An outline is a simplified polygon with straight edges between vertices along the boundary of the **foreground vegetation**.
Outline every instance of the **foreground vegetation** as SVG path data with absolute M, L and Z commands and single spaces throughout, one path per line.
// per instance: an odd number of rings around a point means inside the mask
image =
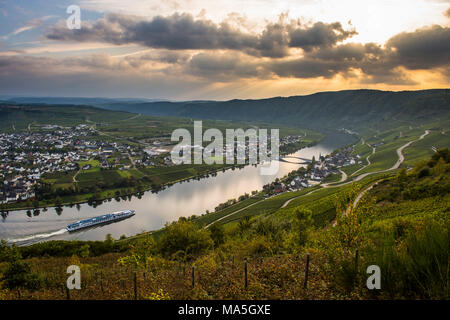
M 66 299 L 68 294 L 63 287 L 67 278 L 66 267 L 72 264 L 80 265 L 82 272 L 82 289 L 69 292 L 70 299 L 134 299 L 134 274 L 136 274 L 136 293 L 138 299 L 427 299 L 449 299 L 449 267 L 450 151 L 442 148 L 426 161 L 418 162 L 412 170 L 400 169 L 393 175 L 378 175 L 338 188 L 326 188 L 294 199 L 286 207 L 263 213 L 261 207 L 253 214 L 247 214 L 204 228 L 205 224 L 182 218 L 166 226 L 162 232 L 131 239 L 88 242 L 48 242 L 20 248 L 2 245 L 0 253 L 1 292 L 0 297 L 4 299 Z M 381 290 L 368 290 L 366 285 L 368 265 L 379 265 L 381 272 Z M 310 254 L 308 281 L 305 287 L 306 253 Z M 248 281 L 246 286 L 244 274 L 247 262 Z M 195 282 L 192 288 L 192 268 L 194 266 Z M 357 196 L 363 197 L 356 203 Z

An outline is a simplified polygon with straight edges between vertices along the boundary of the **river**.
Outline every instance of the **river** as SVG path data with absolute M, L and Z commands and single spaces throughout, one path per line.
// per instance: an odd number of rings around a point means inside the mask
M 113 199 L 105 202 L 95 208 L 86 204 L 70 207 L 64 207 L 62 212 L 59 216 L 54 208 L 50 208 L 46 211 L 40 210 L 40 215 L 28 217 L 26 210 L 12 211 L 0 221 L 0 238 L 19 245 L 26 245 L 42 241 L 55 240 L 104 240 L 107 234 L 111 234 L 114 238 L 118 238 L 122 235 L 131 236 L 144 231 L 155 230 L 163 227 L 165 223 L 176 220 L 182 216 L 201 215 L 207 210 L 212 211 L 219 204 L 229 199 L 237 198 L 244 193 L 249 193 L 254 190 L 261 190 L 264 185 L 273 181 L 278 177 L 282 177 L 291 171 L 300 168 L 300 164 L 280 162 L 278 173 L 273 176 L 261 176 L 259 167 L 249 166 L 239 169 L 218 172 L 216 176 L 177 183 L 170 187 L 157 193 L 145 192 L 141 198 L 134 196 L 130 199 L 117 201 Z M 70 234 L 64 228 L 69 224 L 85 218 L 98 216 L 108 212 L 132 209 L 136 210 L 136 215 L 126 220 Z M 314 156 L 325 155 L 340 147 L 355 141 L 354 136 L 338 133 L 329 134 L 317 145 L 299 150 L 292 155 L 298 157 L 310 159 Z

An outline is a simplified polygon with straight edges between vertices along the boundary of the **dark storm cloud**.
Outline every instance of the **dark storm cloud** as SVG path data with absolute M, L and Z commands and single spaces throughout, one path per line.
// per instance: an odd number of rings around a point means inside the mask
M 337 62 L 333 61 L 318 60 L 306 58 L 293 60 L 283 61 L 278 61 L 271 63 L 266 66 L 270 71 L 277 75 L 281 77 L 310 78 L 315 78 L 319 77 L 330 78 L 340 72 L 346 71 L 349 67 L 348 63 Z
M 274 57 L 284 57 L 288 55 L 290 47 L 302 48 L 307 51 L 324 46 L 331 46 L 355 34 L 355 31 L 345 31 L 339 23 L 326 24 L 321 22 L 309 27 L 300 25 L 296 22 L 285 23 L 281 22 L 267 24 L 261 34 L 246 33 L 232 27 L 228 23 L 224 22 L 217 24 L 209 20 L 195 19 L 191 14 L 176 14 L 166 17 L 158 16 L 149 21 L 132 16 L 116 14 L 110 14 L 95 22 L 84 23 L 80 30 L 70 30 L 62 23 L 50 29 L 46 35 L 47 39 L 69 41 L 97 41 L 118 44 L 138 43 L 151 48 L 161 48 L 173 50 L 201 49 L 206 50 L 226 49 L 242 51 L 255 56 Z
M 450 29 L 436 25 L 431 27 L 420 29 L 410 33 L 405 32 L 397 35 L 388 40 L 386 44 L 387 51 L 391 49 L 391 62 L 395 64 L 402 65 L 407 68 L 412 70 L 417 69 L 427 69 L 444 66 L 450 64 Z
M 205 78 L 226 81 L 242 78 L 264 78 L 263 69 L 261 63 L 260 63 L 254 59 L 250 59 L 241 54 L 233 53 L 216 54 L 204 53 L 200 53 L 193 56 L 186 67 L 184 72 Z
M 304 26 L 297 22 L 284 22 L 268 23 L 260 34 L 245 33 L 231 27 L 225 23 L 217 24 L 207 20 L 196 20 L 188 14 L 177 14 L 167 17 L 157 17 L 147 22 L 132 16 L 110 15 L 96 22 L 84 25 L 83 29 L 72 31 L 63 26 L 55 26 L 46 37 L 53 39 L 77 41 L 100 41 L 118 44 L 139 43 L 152 48 L 139 53 L 114 58 L 108 55 L 81 56 L 64 59 L 24 56 L 0 56 L 0 77 L 15 79 L 31 74 L 58 75 L 82 72 L 96 74 L 130 74 L 159 77 L 170 76 L 213 82 L 237 81 L 241 79 L 266 79 L 278 77 L 307 78 L 332 78 L 339 75 L 345 78 L 358 77 L 362 83 L 412 84 L 408 70 L 435 70 L 448 79 L 450 72 L 450 29 L 437 25 L 395 35 L 383 45 L 372 43 L 340 43 L 353 35 L 356 31 L 345 31 L 339 23 L 324 24 L 319 22 L 309 26 Z M 184 51 L 187 49 L 195 49 L 200 52 Z M 296 50 L 290 48 L 303 48 Z
M 274 61 L 267 64 L 266 68 L 276 75 L 283 77 L 291 77 L 306 78 L 323 77 L 328 78 L 338 74 L 346 75 L 353 70 L 361 70 L 369 83 L 409 84 L 413 83 L 398 67 L 403 67 L 408 70 L 427 70 L 437 68 L 448 70 L 450 66 L 450 29 L 435 25 L 431 27 L 419 29 L 413 32 L 398 34 L 388 40 L 384 47 L 374 43 L 363 44 L 355 43 L 342 44 L 330 47 L 325 47 L 309 52 L 305 52 L 304 56 L 297 59 Z
M 326 47 L 332 46 L 341 41 L 351 37 L 357 34 L 357 32 L 353 30 L 348 31 L 344 30 L 341 24 L 337 22 L 329 24 L 326 24 L 322 22 L 317 22 L 312 27 L 304 29 L 300 28 L 295 28 L 290 31 L 290 46 L 302 48 L 306 51 L 310 51 L 315 48 Z
M 81 29 L 77 30 L 69 30 L 65 26 L 61 25 L 56 26 L 47 32 L 47 38 L 55 40 L 78 41 L 99 41 L 117 44 L 138 43 L 154 48 L 162 48 L 174 50 L 197 49 L 239 49 L 257 46 L 257 39 L 255 36 L 244 34 L 237 30 L 232 29 L 229 25 L 225 23 L 218 25 L 209 20 L 194 20 L 193 16 L 189 14 L 176 14 L 166 17 L 158 16 L 149 21 L 144 21 L 136 17 L 116 14 L 109 14 L 105 18 L 101 19 L 96 22 L 83 25 Z

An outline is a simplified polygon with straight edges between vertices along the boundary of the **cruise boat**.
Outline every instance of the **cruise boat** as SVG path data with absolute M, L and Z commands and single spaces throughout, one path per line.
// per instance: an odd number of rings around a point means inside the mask
M 68 232 L 72 232 L 91 227 L 99 225 L 107 224 L 125 219 L 131 217 L 135 214 L 135 210 L 128 210 L 126 211 L 120 211 L 112 213 L 107 214 L 100 216 L 79 221 L 69 225 L 65 228 Z

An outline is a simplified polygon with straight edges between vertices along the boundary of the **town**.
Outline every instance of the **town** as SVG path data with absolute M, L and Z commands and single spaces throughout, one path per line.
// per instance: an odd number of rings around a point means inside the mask
M 99 161 L 101 169 L 112 169 L 127 170 L 138 165 L 144 166 L 165 165 L 171 165 L 169 157 L 157 158 L 161 154 L 168 151 L 160 146 L 160 142 L 155 142 L 154 148 L 115 142 L 108 142 L 104 139 L 95 139 L 98 134 L 94 128 L 84 124 L 74 127 L 63 127 L 55 125 L 45 125 L 40 127 L 38 131 L 6 134 L 0 132 L 0 203 L 8 203 L 30 199 L 35 196 L 34 187 L 46 173 L 65 172 L 87 170 L 91 168 L 90 160 L 95 160 Z
M 169 139 L 155 139 L 140 143 L 129 143 L 112 139 L 99 138 L 101 133 L 92 126 L 82 124 L 72 127 L 66 127 L 51 124 L 39 126 L 23 133 L 0 133 L 0 153 L 2 157 L 0 161 L 0 203 L 11 203 L 32 200 L 35 196 L 35 189 L 45 174 L 77 172 L 72 178 L 74 183 L 79 172 L 91 169 L 94 160 L 102 170 L 116 169 L 121 171 L 141 167 L 170 166 L 174 165 L 169 153 L 173 144 Z M 331 174 L 338 174 L 338 167 L 353 164 L 358 161 L 358 157 L 350 157 L 352 150 L 348 148 L 331 156 L 323 157 L 309 165 L 307 171 L 272 183 L 268 189 L 272 193 L 277 193 L 309 187 L 320 182 L 327 176 Z M 303 135 L 291 135 L 283 137 L 280 141 L 280 153 L 285 154 L 302 141 Z M 243 144 L 236 141 L 233 152 L 236 159 L 241 152 L 248 161 L 249 154 L 258 150 L 259 144 L 253 145 L 248 141 Z M 227 155 L 229 151 L 224 147 L 223 153 Z M 210 155 L 215 156 L 214 151 Z M 197 146 L 188 146 L 194 148 Z
M 264 190 L 267 196 L 271 196 L 277 194 L 309 188 L 324 182 L 325 178 L 340 174 L 339 168 L 362 163 L 360 155 L 352 155 L 354 151 L 354 146 L 349 146 L 324 157 L 325 156 L 319 156 L 317 162 L 314 156 L 312 160 L 306 167 L 302 167 L 289 173 L 289 174 L 281 179 L 277 179 L 273 182 L 264 186 Z

